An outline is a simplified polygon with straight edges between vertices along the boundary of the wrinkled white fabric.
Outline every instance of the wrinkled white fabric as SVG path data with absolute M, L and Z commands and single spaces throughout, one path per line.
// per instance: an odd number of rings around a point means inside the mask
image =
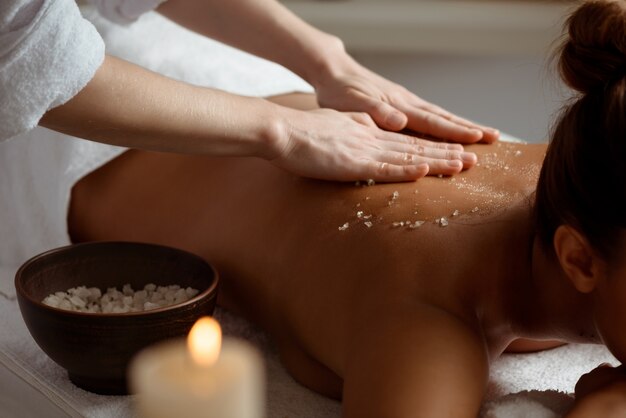
M 73 138 L 44 128 L 38 127 L 13 139 L 0 144 L 0 264 L 18 264 L 39 253 L 52 248 L 69 244 L 66 221 L 71 189 L 75 182 L 96 167 L 120 154 L 124 149 Z
M 129 24 L 135 21 L 146 12 L 154 10 L 157 6 L 166 0 L 88 0 L 92 3 L 95 4 L 101 14 L 108 19 L 119 24 Z
M 91 23 L 83 19 L 74 0 L 0 0 L 0 141 L 5 140 L 34 128 L 46 111 L 64 103 L 79 92 L 91 79 L 104 59 L 104 43 Z

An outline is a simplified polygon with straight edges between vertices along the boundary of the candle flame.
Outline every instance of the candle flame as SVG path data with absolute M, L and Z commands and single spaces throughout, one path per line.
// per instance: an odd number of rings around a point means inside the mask
M 199 319 L 191 329 L 187 339 L 187 345 L 192 358 L 195 363 L 201 366 L 207 367 L 213 365 L 218 359 L 221 347 L 222 337 L 221 329 L 219 323 L 213 318 L 207 316 Z

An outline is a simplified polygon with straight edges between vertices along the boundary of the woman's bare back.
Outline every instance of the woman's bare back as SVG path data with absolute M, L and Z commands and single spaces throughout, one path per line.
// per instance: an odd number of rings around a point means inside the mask
M 130 151 L 81 181 L 74 189 L 69 223 L 74 240 L 126 239 L 161 243 L 193 251 L 215 264 L 221 275 L 220 303 L 257 322 L 275 338 L 286 364 L 299 380 L 319 391 L 337 396 L 341 393 L 341 380 L 349 371 L 355 342 L 374 329 L 363 331 L 386 313 L 422 304 L 428 309 L 435 307 L 467 323 L 469 335 L 485 324 L 471 323 L 476 313 L 471 297 L 479 280 L 488 280 L 498 274 L 488 266 L 499 251 L 515 251 L 522 243 L 518 237 L 509 237 L 517 216 L 510 208 L 524 206 L 533 190 L 545 149 L 542 145 L 497 144 L 471 147 L 479 156 L 479 166 L 450 178 L 427 177 L 416 182 L 375 186 L 321 182 L 294 177 L 258 159 L 220 159 Z M 428 322 L 448 321 L 446 317 Z

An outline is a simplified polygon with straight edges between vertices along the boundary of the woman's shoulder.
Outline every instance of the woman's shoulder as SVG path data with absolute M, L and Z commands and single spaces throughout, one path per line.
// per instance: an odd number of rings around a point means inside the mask
M 372 215 L 371 219 L 360 219 L 364 221 L 370 220 L 374 225 L 403 229 L 417 229 L 429 225 L 439 228 L 447 228 L 456 224 L 481 223 L 487 218 L 497 216 L 531 197 L 534 191 L 546 149 L 546 144 L 525 144 L 500 143 L 496 144 L 467 146 L 466 149 L 477 153 L 478 161 L 476 166 L 454 176 L 433 176 L 420 179 L 415 182 L 377 185 L 373 187 L 364 187 L 351 193 L 355 214 Z

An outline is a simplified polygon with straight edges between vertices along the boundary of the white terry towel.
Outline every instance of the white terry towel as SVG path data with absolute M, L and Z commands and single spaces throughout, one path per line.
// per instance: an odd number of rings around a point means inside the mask
M 74 0 L 1 0 L 0 5 L 0 141 L 4 140 L 34 128 L 46 111 L 64 103 L 79 92 L 91 79 L 104 59 L 104 43 L 91 23 L 83 19 Z
M 166 0 L 88 0 L 97 7 L 101 15 L 114 22 L 122 24 L 130 24 L 137 20 L 140 16 L 149 11 L 154 10 L 157 6 Z
M 568 410 L 573 400 L 567 393 L 572 392 L 578 377 L 603 362 L 618 363 L 604 347 L 595 345 L 578 345 L 574 344 L 539 353 L 506 355 L 493 364 L 487 399 L 480 417 L 485 418 L 559 418 Z M 24 380 L 50 402 L 42 402 L 50 408 L 55 405 L 70 416 L 96 418 L 133 418 L 135 414 L 132 396 L 115 397 L 92 394 L 79 389 L 71 384 L 65 371 L 46 356 L 36 344 L 28 332 L 19 312 L 12 280 L 16 268 L 4 268 L 0 265 L 0 328 L 3 332 L 0 342 L 0 369 L 7 368 Z M 263 353 L 266 368 L 267 400 L 266 418 L 294 417 L 303 418 L 340 418 L 342 406 L 336 401 L 320 396 L 295 382 L 280 363 L 277 352 L 265 335 L 250 323 L 218 308 L 216 315 L 222 326 L 226 335 L 248 340 Z M 13 400 L 2 396 L 4 392 L 0 390 L 0 416 L 41 416 L 33 413 L 34 404 L 18 405 L 12 410 Z M 0 379 L 0 389 L 8 388 L 13 382 Z

